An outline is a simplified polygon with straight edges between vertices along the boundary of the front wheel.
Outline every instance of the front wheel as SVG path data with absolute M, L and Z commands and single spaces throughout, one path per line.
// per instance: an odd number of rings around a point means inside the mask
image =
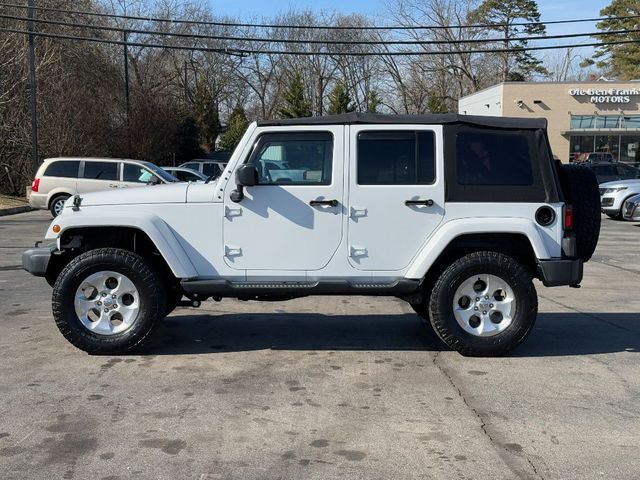
M 78 348 L 92 354 L 106 354 L 123 353 L 136 347 L 148 336 L 165 313 L 165 296 L 162 282 L 156 271 L 139 255 L 125 250 L 113 248 L 101 248 L 86 252 L 73 259 L 58 276 L 53 291 L 53 313 L 57 326 L 66 339 Z
M 537 295 L 530 276 L 523 266 L 512 258 L 499 253 L 486 251 L 472 253 L 460 258 L 452 263 L 441 275 L 435 283 L 429 303 L 429 315 L 434 330 L 446 345 L 466 356 L 498 356 L 508 353 L 522 342 L 531 331 L 537 315 Z

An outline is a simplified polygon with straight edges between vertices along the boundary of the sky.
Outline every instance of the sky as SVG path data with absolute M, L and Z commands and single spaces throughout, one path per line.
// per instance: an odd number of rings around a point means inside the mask
M 359 13 L 371 15 L 380 19 L 380 23 L 384 23 L 384 12 L 389 0 L 280 0 L 208 0 L 213 10 L 216 15 L 227 15 L 241 18 L 268 17 L 287 11 L 291 8 L 317 10 L 333 10 L 344 13 Z M 599 16 L 599 11 L 611 2 L 607 0 L 538 0 L 539 7 L 543 21 L 548 21 L 572 18 L 589 18 Z M 567 32 L 582 32 L 588 24 L 554 26 L 548 29 L 548 34 Z

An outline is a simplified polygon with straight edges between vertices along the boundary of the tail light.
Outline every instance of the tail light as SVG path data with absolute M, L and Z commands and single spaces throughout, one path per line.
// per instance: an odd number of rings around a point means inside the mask
M 563 225 L 565 230 L 572 230 L 574 225 L 573 208 L 571 205 L 565 205 L 564 208 L 564 218 Z
M 38 192 L 40 180 L 39 178 L 34 178 L 33 183 L 32 181 L 31 191 L 34 192 Z

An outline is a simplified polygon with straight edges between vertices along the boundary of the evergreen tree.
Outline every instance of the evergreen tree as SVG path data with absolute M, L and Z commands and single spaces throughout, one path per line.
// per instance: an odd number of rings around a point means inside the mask
M 631 80 L 640 78 L 640 32 L 635 31 L 625 34 L 610 34 L 594 37 L 604 43 L 614 41 L 631 40 L 636 42 L 634 43 L 615 45 L 604 45 L 598 48 L 593 56 L 593 60 L 588 60 L 580 66 L 586 66 L 596 64 L 597 68 L 605 69 L 607 73 L 621 80 Z M 609 32 L 623 30 L 637 30 L 638 18 L 615 19 L 615 17 L 634 16 L 640 15 L 640 3 L 636 0 L 613 0 L 610 5 L 600 11 L 600 16 L 609 17 L 596 25 L 599 30 Z
M 203 152 L 202 151 L 199 144 L 199 132 L 195 120 L 191 117 L 186 117 L 181 122 L 176 133 L 175 144 L 175 159 L 177 164 L 179 164 L 192 159 L 201 157 Z
M 494 25 L 489 29 L 500 33 L 504 40 L 502 47 L 510 49 L 524 48 L 528 45 L 526 40 L 513 41 L 509 38 L 527 36 L 542 35 L 546 33 L 546 27 L 540 23 L 534 23 L 540 21 L 540 14 L 537 2 L 533 0 L 484 0 L 476 10 L 472 11 L 469 19 L 471 23 L 477 23 Z M 543 74 L 548 73 L 542 65 L 541 61 L 525 50 L 520 50 L 516 52 L 506 52 L 497 54 L 502 58 L 501 76 L 503 81 L 522 81 L 534 73 Z M 514 25 L 514 23 L 524 23 L 531 21 L 531 25 Z
M 343 113 L 348 113 L 354 110 L 351 99 L 348 94 L 345 84 L 342 80 L 338 80 L 330 94 L 329 99 L 330 103 L 329 104 L 328 113 L 331 115 Z
M 312 115 L 311 104 L 305 97 L 304 92 L 304 84 L 301 72 L 296 70 L 289 83 L 286 90 L 283 95 L 284 101 L 284 106 L 278 112 L 282 118 L 289 118 L 308 117 Z
M 211 151 L 215 149 L 215 143 L 221 127 L 219 117 L 218 105 L 213 98 L 210 90 L 204 78 L 199 78 L 196 83 L 195 100 L 194 111 L 195 109 L 195 118 L 200 134 L 200 143 L 209 147 Z
M 444 100 L 440 97 L 439 97 L 432 93 L 429 93 L 427 101 L 427 107 L 430 113 L 447 113 L 449 110 Z
M 376 91 L 371 89 L 367 89 L 365 93 L 365 107 L 367 113 L 378 113 L 378 107 L 381 105 L 382 101 Z
M 219 144 L 220 149 L 226 151 L 233 151 L 240 141 L 246 130 L 248 125 L 248 121 L 244 109 L 238 105 L 232 112 L 229 118 L 229 123 L 227 131 L 221 137 Z

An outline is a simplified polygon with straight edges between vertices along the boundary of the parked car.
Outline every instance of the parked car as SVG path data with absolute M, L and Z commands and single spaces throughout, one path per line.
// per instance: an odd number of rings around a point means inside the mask
M 599 184 L 615 180 L 640 179 L 640 169 L 623 163 L 586 163 L 585 166 L 593 171 L 597 179 Z
M 179 180 L 183 182 L 187 181 L 206 181 L 208 177 L 196 170 L 190 168 L 184 167 L 163 167 L 161 168 Z
M 624 203 L 622 209 L 622 216 L 624 220 L 631 221 L 640 221 L 640 193 L 627 199 Z
M 210 178 L 214 179 L 220 176 L 228 163 L 224 161 L 214 160 L 195 159 L 188 162 L 181 164 L 180 167 L 192 169 L 197 171 L 203 174 L 206 178 Z
M 126 159 L 90 158 L 81 158 L 65 157 L 46 159 L 39 168 L 32 183 L 29 201 L 31 207 L 38 209 L 49 209 L 54 217 L 60 214 L 67 199 L 73 195 L 108 189 L 122 188 L 176 182 L 177 179 L 150 162 Z
M 532 330 L 538 313 L 534 277 L 547 286 L 580 285 L 584 263 L 590 259 L 597 243 L 601 219 L 597 181 L 591 171 L 579 165 L 557 165 L 546 142 L 546 120 L 446 115 L 400 116 L 351 113 L 335 116 L 252 122 L 231 158 L 226 174 L 213 183 L 181 183 L 145 189 L 130 189 L 126 195 L 104 192 L 77 195 L 47 229 L 45 238 L 53 243 L 25 251 L 22 267 L 53 285 L 53 316 L 62 334 L 77 347 L 93 354 L 130 351 L 144 341 L 163 317 L 179 305 L 199 306 L 204 299 L 285 300 L 312 295 L 356 295 L 397 297 L 407 301 L 449 347 L 465 355 L 503 355 L 519 345 Z
M 622 217 L 622 208 L 625 201 L 631 197 L 640 194 L 640 180 L 619 180 L 600 184 L 599 187 L 601 198 L 601 211 L 611 218 L 618 219 Z
M 579 163 L 610 163 L 614 162 L 614 158 L 611 153 L 601 152 L 587 152 L 575 154 L 574 158 L 574 162 Z

